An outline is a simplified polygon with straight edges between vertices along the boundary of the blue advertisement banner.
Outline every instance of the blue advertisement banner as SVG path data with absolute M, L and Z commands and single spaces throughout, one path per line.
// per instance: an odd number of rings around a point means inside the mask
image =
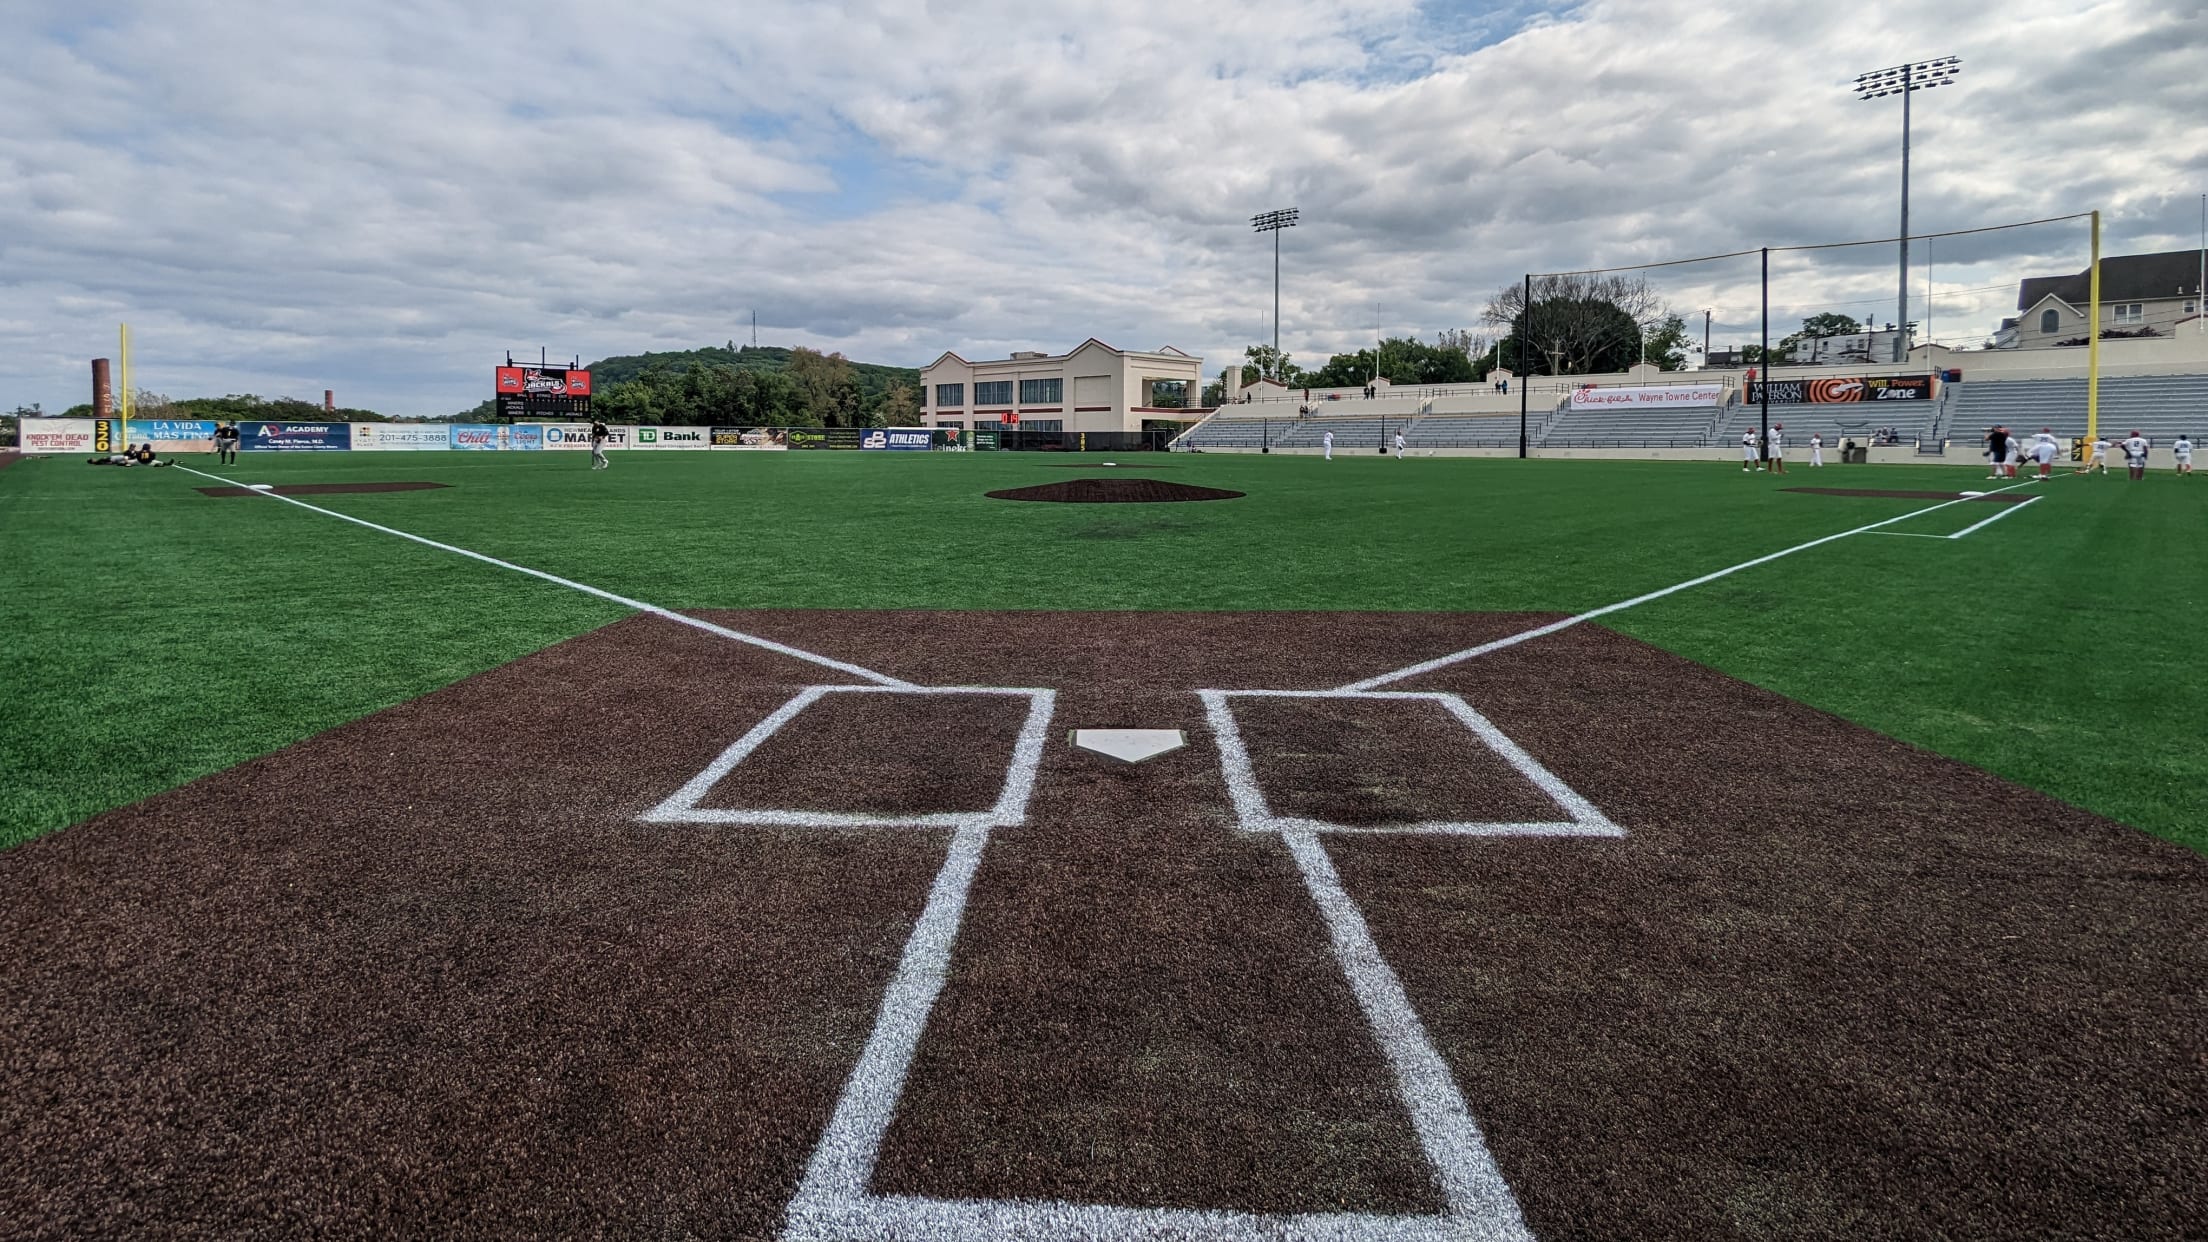
M 245 450 L 292 450 L 325 451 L 350 449 L 351 443 L 351 424 L 346 422 L 308 423 L 288 423 L 245 421 L 238 424 L 240 432 L 240 447 Z
M 888 448 L 894 450 L 929 450 L 933 444 L 933 431 L 928 428 L 888 428 L 886 432 Z
M 131 419 L 127 435 L 135 440 L 169 441 L 211 440 L 218 424 L 215 420 L 171 420 Z
M 514 425 L 508 428 L 510 434 L 506 446 L 510 450 L 528 451 L 541 451 L 544 447 L 544 428 L 540 425 Z
M 873 429 L 864 431 L 861 435 L 858 447 L 867 450 L 884 450 L 890 447 L 887 429 Z

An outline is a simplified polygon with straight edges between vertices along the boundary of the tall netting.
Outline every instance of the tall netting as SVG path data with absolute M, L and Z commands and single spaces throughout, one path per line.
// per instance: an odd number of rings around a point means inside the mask
M 1752 249 L 1668 262 L 1530 275 L 1487 310 L 1507 335 L 1498 352 L 1520 388 L 1526 451 L 1596 447 L 1734 447 L 1758 464 L 1773 448 L 1807 447 L 1813 440 L 1834 459 L 1873 447 L 1907 446 L 1925 454 L 1978 453 L 1987 426 L 2050 428 L 2067 442 L 2099 431 L 2101 356 L 2120 354 L 2149 371 L 2160 329 L 2128 304 L 2102 304 L 2095 334 L 2095 242 L 2089 213 L 2058 218 L 1924 234 L 1907 239 L 1907 293 L 1902 288 L 1903 242 L 1895 238 Z M 2137 402 L 2118 401 L 2106 412 L 2130 429 L 2152 403 L 2143 386 Z

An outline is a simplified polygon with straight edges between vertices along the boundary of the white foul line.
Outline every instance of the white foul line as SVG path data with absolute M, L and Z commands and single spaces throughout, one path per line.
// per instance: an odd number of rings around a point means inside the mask
M 1346 691 L 1363 691 L 1400 681 L 1497 651 L 1683 591 L 1803 551 L 1855 535 L 1866 533 L 1955 505 L 1979 500 L 1979 496 L 1963 497 L 1820 538 L 1706 574 L 1678 584 L 1473 647 L 1339 687 Z M 1994 495 L 2028 485 L 2028 480 L 1980 494 Z
M 1959 539 L 2030 506 L 2043 498 L 2043 494 L 2034 496 L 2019 504 L 2004 507 L 2001 512 L 1945 537 L 1951 540 Z
M 376 531 L 535 578 L 722 637 L 837 670 L 883 686 L 905 688 L 911 683 L 852 664 L 718 625 L 668 609 L 528 567 L 308 503 L 268 490 L 255 493 Z M 238 486 L 233 480 L 177 464 L 177 469 L 227 485 Z

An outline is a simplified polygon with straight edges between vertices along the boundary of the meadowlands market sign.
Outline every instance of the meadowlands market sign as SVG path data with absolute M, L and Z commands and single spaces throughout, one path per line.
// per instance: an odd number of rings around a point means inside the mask
M 1635 408 L 1672 408 L 1713 405 L 1724 396 L 1725 388 L 1721 383 L 1661 386 L 1620 386 L 1610 387 L 1584 386 L 1573 391 L 1571 402 L 1572 409 Z

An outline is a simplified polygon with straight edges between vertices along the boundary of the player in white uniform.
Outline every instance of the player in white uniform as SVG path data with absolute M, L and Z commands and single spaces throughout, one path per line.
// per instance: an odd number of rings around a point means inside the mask
M 1400 460 L 1404 457 L 1405 443 L 1404 435 L 1400 430 L 1395 433 L 1393 445 L 1395 458 Z
M 1758 441 L 1758 432 L 1753 429 L 1745 431 L 1742 439 L 1743 461 L 1743 472 L 1748 472 L 1752 469 L 1761 469 L 1757 451 Z
M 2144 437 L 2135 429 L 2132 433 L 2121 445 L 2125 453 L 2129 478 L 2133 481 L 2143 480 L 2147 465 L 2151 441 Z
M 2172 447 L 2176 462 L 2176 473 L 2181 476 L 2189 476 L 2192 472 L 2192 458 L 2193 444 L 2188 435 L 2181 434 L 2174 442 Z
M 2105 476 L 2107 469 L 2107 454 L 2111 443 L 2105 439 L 2097 437 L 2091 444 L 2087 462 L 2076 472 L 2081 475 L 2091 473 L 2096 469 Z
M 1823 464 L 1822 459 L 1822 438 L 1821 433 L 1813 433 L 1810 439 L 1810 463 L 1813 468 L 1821 468 Z
M 1323 447 L 1324 459 L 1330 461 L 1332 455 L 1334 443 L 1334 434 L 1330 429 L 1323 433 L 1322 443 Z
M 2036 433 L 2032 447 L 2032 454 L 2038 465 L 2037 479 L 2044 481 L 2051 477 L 2052 464 L 2059 449 L 2059 442 L 2052 432 L 2051 427 L 2044 427 L 2040 433 Z
M 1773 423 L 1768 436 L 1768 449 L 1767 454 L 1770 471 L 1775 474 L 1784 473 L 1783 444 L 1783 423 Z

